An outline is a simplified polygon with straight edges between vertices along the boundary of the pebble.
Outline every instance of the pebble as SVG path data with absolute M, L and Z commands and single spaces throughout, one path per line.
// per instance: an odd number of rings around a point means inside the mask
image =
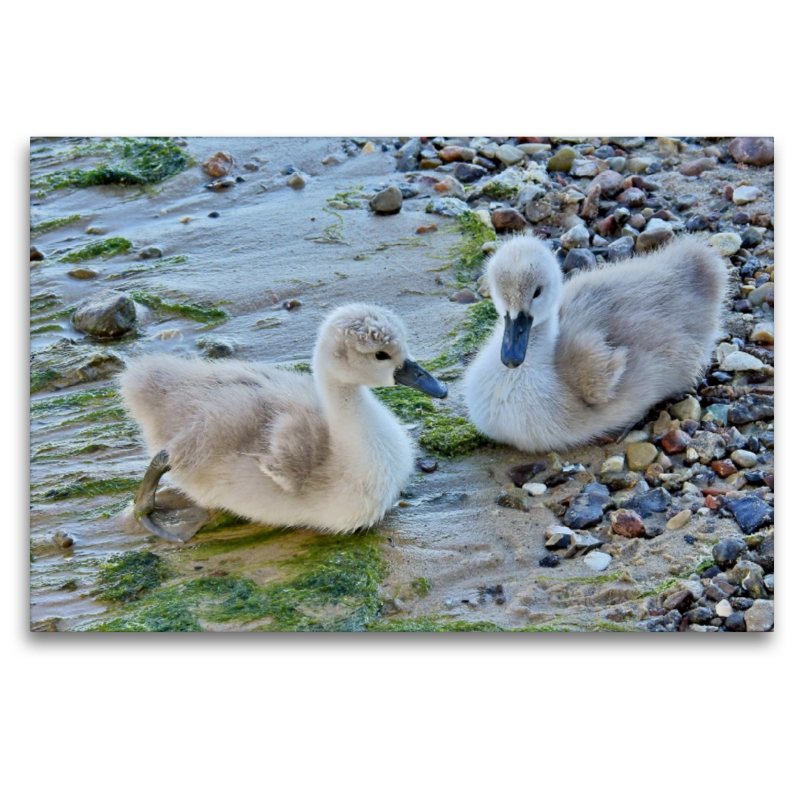
M 637 237 L 636 244 L 636 252 L 641 253 L 657 249 L 676 238 L 671 228 L 657 228 L 652 230 L 646 230 Z
M 481 298 L 476 295 L 473 291 L 467 288 L 459 290 L 449 297 L 449 301 L 465 304 L 470 304 L 479 302 Z
M 703 411 L 701 405 L 695 396 L 690 396 L 675 404 L 669 408 L 669 414 L 674 418 L 683 421 L 687 420 L 700 421 Z
M 406 142 L 398 151 L 398 160 L 397 169 L 402 172 L 416 170 L 421 148 L 421 140 L 417 137 L 413 137 Z
M 774 284 L 769 281 L 754 289 L 747 297 L 755 308 L 763 304 L 767 299 L 768 294 L 774 289 Z
M 771 419 L 774 415 L 774 397 L 770 395 L 763 395 L 749 394 L 737 400 L 729 406 L 728 421 L 730 425 L 739 425 L 764 419 Z
M 126 294 L 110 290 L 104 290 L 87 298 L 79 303 L 72 316 L 71 321 L 75 328 L 97 338 L 118 338 L 135 329 L 137 321 L 136 308 L 132 299 Z
M 139 251 L 138 257 L 141 259 L 149 259 L 160 258 L 162 257 L 162 253 L 161 249 L 155 246 L 149 246 Z
M 597 260 L 592 250 L 585 248 L 576 248 L 569 251 L 562 265 L 563 272 L 568 272 L 574 269 L 593 269 L 597 264 Z
M 557 567 L 560 562 L 559 556 L 554 554 L 549 554 L 541 559 L 538 563 L 540 567 L 549 568 L 553 568 Z
M 495 502 L 501 506 L 526 512 L 530 512 L 530 506 L 529 495 L 524 489 L 518 488 L 513 488 L 508 490 L 503 490 L 496 498 Z
M 714 613 L 708 608 L 703 606 L 699 606 L 688 611 L 686 615 L 688 618 L 690 623 L 702 625 L 706 625 L 710 622 L 714 615 Z
M 710 244 L 718 250 L 721 255 L 726 256 L 730 256 L 734 254 L 741 248 L 742 242 L 741 238 L 737 233 L 731 232 L 716 233 L 708 240 Z
M 733 192 L 732 198 L 735 205 L 744 205 L 748 203 L 753 202 L 759 198 L 763 194 L 762 190 L 757 187 L 744 185 L 736 188 Z
M 500 208 L 491 213 L 491 222 L 497 232 L 516 231 L 525 229 L 527 224 L 525 219 L 519 212 L 512 208 Z
M 733 613 L 733 609 L 730 603 L 727 599 L 723 599 L 718 602 L 715 607 L 716 615 L 724 619 L 731 615 Z
M 643 517 L 647 517 L 654 513 L 661 513 L 667 510 L 671 503 L 672 499 L 668 491 L 662 487 L 659 487 L 643 494 L 637 495 L 629 500 L 625 504 L 625 508 L 634 510 Z
M 526 483 L 530 481 L 532 477 L 548 469 L 551 465 L 550 461 L 543 460 L 532 463 L 527 463 L 510 468 L 507 473 L 517 487 L 521 487 Z
M 704 157 L 687 162 L 683 164 L 678 168 L 678 172 L 687 176 L 697 176 L 706 171 L 713 169 L 717 166 L 717 162 L 716 158 Z
M 684 509 L 667 521 L 666 528 L 668 530 L 675 530 L 684 527 L 690 520 L 692 516 L 692 511 L 689 509 Z
M 652 174 L 659 171 L 662 166 L 660 161 L 653 157 L 649 156 L 642 156 L 629 158 L 627 162 L 627 168 L 632 172 L 636 174 Z
M 627 159 L 623 156 L 616 156 L 609 159 L 609 164 L 610 170 L 620 174 L 624 172 L 626 168 L 627 163 Z
M 726 355 L 721 362 L 720 366 L 723 370 L 735 372 L 742 371 L 763 371 L 765 366 L 763 362 L 751 354 L 736 350 Z
M 30 246 L 30 261 L 40 261 L 45 259 L 45 255 L 34 246 Z
M 691 217 L 686 223 L 686 227 L 687 231 L 693 232 L 706 229 L 710 223 L 708 219 L 705 215 L 697 214 Z
M 730 459 L 741 468 L 750 468 L 756 466 L 758 459 L 755 453 L 753 453 L 747 450 L 738 449 L 731 453 Z
M 306 180 L 300 172 L 295 172 L 287 178 L 286 184 L 295 190 L 299 190 L 304 188 L 306 184 Z
M 610 513 L 610 519 L 613 532 L 629 538 L 636 538 L 646 535 L 646 530 L 643 520 L 637 512 L 629 509 L 621 509 Z
M 609 170 L 600 173 L 591 181 L 587 188 L 587 195 L 591 192 L 593 188 L 599 187 L 602 195 L 609 197 L 619 194 L 624 189 L 624 178 L 617 172 Z
M 522 161 L 525 157 L 525 153 L 521 150 L 509 144 L 504 144 L 495 151 L 494 157 L 508 166 L 512 166 Z
M 214 359 L 219 359 L 232 357 L 236 351 L 236 342 L 225 337 L 214 338 L 203 337 L 197 340 L 197 345 L 204 357 Z
M 692 439 L 688 434 L 681 430 L 670 430 L 662 437 L 661 446 L 664 451 L 669 454 L 679 453 L 684 451 Z
M 461 200 L 466 200 L 466 193 L 462 184 L 456 178 L 451 175 L 447 175 L 440 181 L 434 185 L 434 189 L 440 194 L 444 196 L 450 196 L 455 197 Z
M 335 165 L 339 165 L 344 162 L 346 157 L 340 154 L 336 153 L 332 153 L 322 159 L 322 164 L 328 166 Z
M 700 201 L 698 199 L 695 195 L 689 194 L 683 195 L 676 198 L 675 203 L 677 210 L 684 211 L 690 208 Z
M 613 491 L 617 491 L 629 489 L 635 487 L 638 482 L 640 477 L 636 472 L 618 471 L 605 471 L 600 473 L 599 479 L 602 485 Z
M 638 471 L 643 471 L 654 461 L 658 453 L 657 449 L 651 442 L 641 442 L 630 444 L 626 450 L 626 458 L 630 469 Z
M 81 267 L 68 271 L 67 275 L 76 279 L 85 280 L 97 277 L 99 273 L 95 270 L 89 268 Z
M 569 146 L 564 146 L 554 153 L 547 162 L 547 168 L 548 172 L 568 172 L 570 169 L 575 158 L 578 157 L 578 152 L 573 148 Z
M 774 524 L 774 510 L 771 506 L 755 494 L 747 494 L 737 499 L 729 500 L 725 507 L 730 510 L 743 532 L 749 534 L 768 524 Z
M 392 185 L 377 193 L 369 202 L 370 208 L 378 214 L 387 215 L 398 213 L 402 207 L 403 201 L 402 193 L 396 186 Z
M 748 227 L 741 233 L 742 241 L 742 247 L 750 249 L 755 248 L 763 242 L 763 235 L 761 231 L 758 227 Z
M 713 461 L 710 465 L 713 471 L 721 477 L 725 478 L 737 472 L 737 468 L 733 462 L 729 459 L 726 459 Z
M 738 162 L 758 166 L 766 166 L 774 162 L 774 137 L 737 137 L 729 145 L 729 154 Z
M 601 467 L 601 472 L 618 472 L 623 470 L 625 461 L 623 455 L 614 455 L 604 461 Z
M 631 208 L 635 208 L 642 207 L 646 201 L 646 193 L 640 189 L 635 187 L 631 187 L 620 193 L 616 198 L 616 202 Z
M 214 218 L 215 219 L 220 217 L 220 216 L 219 212 L 215 211 L 211 211 L 207 216 L 210 218 Z
M 611 562 L 612 558 L 611 556 L 598 550 L 595 550 L 584 557 L 584 563 L 591 568 L 597 571 L 603 571 L 608 567 Z
M 65 549 L 71 548 L 74 544 L 74 539 L 70 536 L 58 530 L 52 537 L 53 544 L 60 548 Z
M 603 517 L 603 505 L 605 498 L 595 492 L 590 494 L 580 494 L 572 500 L 564 516 L 564 522 L 571 528 L 581 529 L 600 523 Z
M 623 260 L 631 257 L 634 252 L 635 243 L 632 237 L 626 236 L 613 241 L 608 248 L 608 254 L 609 260 L 613 262 Z
M 746 624 L 744 612 L 740 611 L 734 611 L 725 618 L 725 627 L 728 631 L 735 632 L 747 632 Z
M 745 612 L 745 621 L 748 632 L 766 632 L 772 630 L 774 626 L 774 602 L 760 599 L 755 601 L 752 607 Z
M 228 175 L 233 166 L 234 162 L 233 156 L 228 153 L 220 151 L 208 158 L 202 165 L 203 170 L 209 175 L 216 178 L 220 178 Z
M 225 190 L 235 185 L 237 183 L 233 178 L 225 177 L 204 185 L 206 189 L 217 192 Z
M 664 601 L 663 608 L 669 611 L 675 609 L 684 613 L 693 602 L 694 597 L 691 591 L 684 589 L 668 596 Z
M 432 225 L 422 226 L 418 227 L 415 231 L 416 234 L 425 234 L 435 232 L 438 228 L 436 224 L 430 224 Z
M 588 249 L 590 245 L 590 234 L 587 228 L 583 225 L 576 225 L 569 229 L 565 234 L 561 236 L 561 245 L 565 250 L 578 249 Z
M 718 434 L 706 431 L 698 431 L 691 439 L 692 446 L 696 449 L 699 455 L 700 462 L 706 465 L 725 456 L 726 449 L 724 439 Z
M 549 549 L 565 549 L 569 547 L 572 541 L 572 537 L 574 533 L 571 529 L 564 526 L 554 525 L 549 525 L 545 532 L 545 546 Z
M 548 487 L 542 483 L 531 482 L 524 484 L 522 488 L 526 490 L 529 494 L 534 496 L 541 495 L 546 493 Z
M 431 457 L 424 457 L 417 459 L 417 466 L 423 473 L 434 473 L 438 468 L 438 461 Z
M 473 183 L 483 177 L 487 174 L 487 170 L 483 167 L 476 164 L 463 163 L 459 163 L 455 165 L 454 173 L 454 177 L 463 183 Z

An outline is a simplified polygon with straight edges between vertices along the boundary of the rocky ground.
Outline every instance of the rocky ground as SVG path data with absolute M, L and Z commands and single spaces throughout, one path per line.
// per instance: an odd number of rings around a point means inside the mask
M 37 630 L 228 630 L 235 629 L 766 631 L 773 629 L 774 171 L 771 139 L 455 137 L 410 139 L 45 140 L 31 142 L 31 626 Z M 309 531 L 272 531 L 218 516 L 183 549 L 147 539 L 130 519 L 128 507 L 147 462 L 136 427 L 120 405 L 114 378 L 131 356 L 156 349 L 222 358 L 234 355 L 305 369 L 319 322 L 331 306 L 357 298 L 390 305 L 406 320 L 420 360 L 452 387 L 443 405 L 394 389 L 379 391 L 421 444 L 419 470 L 398 505 L 375 530 L 351 537 L 323 537 Z M 482 274 L 482 260 L 508 233 L 528 229 L 551 242 L 566 274 L 651 250 L 685 232 L 708 239 L 729 261 L 731 290 L 723 341 L 696 392 L 662 402 L 620 442 L 593 443 L 570 452 L 528 455 L 487 442 L 466 420 L 459 379 L 495 319 Z

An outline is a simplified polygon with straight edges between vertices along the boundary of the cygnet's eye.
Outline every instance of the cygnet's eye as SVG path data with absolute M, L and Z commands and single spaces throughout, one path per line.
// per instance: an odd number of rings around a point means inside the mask
M 537 298 L 541 293 L 542 292 L 542 288 L 541 287 L 537 287 L 534 292 L 533 294 L 533 298 Z
M 384 360 L 392 358 L 389 354 L 383 351 L 380 351 L 375 354 L 376 359 L 380 360 Z

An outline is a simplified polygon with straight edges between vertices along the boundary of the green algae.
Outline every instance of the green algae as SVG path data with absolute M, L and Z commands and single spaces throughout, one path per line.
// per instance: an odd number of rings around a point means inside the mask
M 172 573 L 165 563 L 162 557 L 154 553 L 143 551 L 134 551 L 119 555 L 112 556 L 100 567 L 98 575 L 99 598 L 104 600 L 126 602 L 134 601 L 163 583 Z
M 430 398 L 411 388 L 403 387 L 379 387 L 372 390 L 379 400 L 392 410 L 405 423 L 422 423 L 423 429 L 418 442 L 432 454 L 444 457 L 451 457 L 467 455 L 479 447 L 488 444 L 489 440 L 480 433 L 471 422 L 462 417 L 439 411 Z
M 548 575 L 538 575 L 535 580 L 544 581 L 550 581 L 567 582 L 584 585 L 595 585 L 613 582 L 621 578 L 622 572 L 613 572 L 615 573 L 604 574 L 593 576 L 584 576 L 564 577 L 556 575 L 552 576 Z
M 463 456 L 490 442 L 469 420 L 459 416 L 452 416 L 442 413 L 437 413 L 426 418 L 424 422 L 424 428 L 419 440 L 420 445 L 426 448 L 431 453 L 445 457 Z
M 186 262 L 189 258 L 183 254 L 164 258 L 139 266 L 135 266 L 129 267 L 119 272 L 107 275 L 103 280 L 108 281 L 125 279 L 156 271 L 165 267 L 178 265 Z
M 44 388 L 52 381 L 60 377 L 60 372 L 52 368 L 46 368 L 31 372 L 30 377 L 30 393 L 34 393 Z
M 568 632 L 575 627 L 552 623 L 543 625 L 537 625 L 512 628 L 504 628 L 494 623 L 486 621 L 477 621 L 453 620 L 438 616 L 423 616 L 414 618 L 396 619 L 378 619 L 368 625 L 367 630 L 374 632 L 479 632 L 516 633 L 539 632 Z
M 43 233 L 68 225 L 81 219 L 81 214 L 75 214 L 70 216 L 49 220 L 45 220 L 30 226 L 31 239 Z
M 494 181 L 486 184 L 480 190 L 483 196 L 492 200 L 504 200 L 514 198 L 519 192 L 519 188 L 500 182 Z
M 128 478 L 118 477 L 98 479 L 84 478 L 68 483 L 62 484 L 45 492 L 37 499 L 48 502 L 78 497 L 89 497 L 138 489 L 141 482 L 140 478 Z
M 44 325 L 31 329 L 30 334 L 32 335 L 36 335 L 54 332 L 62 332 L 63 330 L 62 326 L 57 324 L 47 324 L 49 325 Z
M 475 279 L 475 274 L 482 271 L 485 254 L 482 248 L 484 244 L 497 239 L 496 233 L 484 224 L 474 212 L 466 211 L 458 217 L 458 229 L 462 236 L 460 242 L 454 246 L 450 254 L 455 272 L 455 276 L 459 286 L 464 287 L 472 285 Z
M 490 299 L 485 299 L 468 307 L 464 318 L 450 335 L 457 340 L 440 356 L 425 362 L 422 365 L 429 371 L 441 370 L 459 364 L 463 364 L 467 357 L 475 353 L 492 332 L 495 327 L 498 315 L 493 303 Z
M 431 589 L 431 581 L 423 576 L 419 576 L 411 581 L 411 586 L 419 598 L 424 598 L 429 594 Z
M 139 600 L 126 605 L 118 616 L 94 626 L 93 630 L 201 630 L 211 625 L 255 626 L 256 630 L 295 631 L 350 631 L 365 630 L 368 624 L 378 617 L 381 605 L 379 590 L 386 571 L 377 545 L 382 537 L 372 531 L 346 536 L 320 536 L 306 543 L 302 552 L 280 564 L 285 573 L 283 578 L 261 586 L 248 578 L 213 574 L 162 586 L 149 592 Z M 264 531 L 275 536 L 292 535 L 285 531 Z M 201 547 L 192 553 L 195 557 L 207 549 Z
M 92 186 L 113 184 L 124 185 L 140 185 L 157 184 L 183 171 L 190 163 L 190 158 L 178 144 L 168 137 L 117 138 L 106 142 L 92 142 L 73 148 L 67 157 L 78 157 L 90 155 L 104 155 L 108 157 L 107 161 L 89 169 L 71 168 L 56 171 L 31 180 L 31 187 L 40 187 L 44 192 L 65 188 L 86 188 Z
M 91 244 L 79 250 L 67 254 L 60 259 L 61 262 L 72 263 L 78 263 L 97 258 L 109 258 L 129 251 L 132 245 L 130 241 L 122 237 L 112 237 Z
M 113 388 L 104 388 L 63 393 L 31 402 L 30 407 L 30 414 L 32 418 L 38 418 L 61 411 L 69 412 L 102 402 L 119 396 L 117 390 Z
M 201 306 L 197 304 L 170 301 L 151 293 L 139 292 L 130 292 L 131 298 L 155 311 L 173 314 L 196 321 L 208 323 L 212 326 L 220 324 L 228 320 L 230 316 L 227 311 L 211 306 Z

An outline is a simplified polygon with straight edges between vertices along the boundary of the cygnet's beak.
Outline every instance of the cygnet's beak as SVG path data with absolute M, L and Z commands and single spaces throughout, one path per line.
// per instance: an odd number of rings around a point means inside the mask
M 439 382 L 429 373 L 418 364 L 410 359 L 405 359 L 403 366 L 397 369 L 394 373 L 395 383 L 415 388 L 429 395 L 438 399 L 444 399 L 448 393 L 447 387 Z
M 505 328 L 501 351 L 501 361 L 506 367 L 517 368 L 522 364 L 525 358 L 531 326 L 533 322 L 533 318 L 525 312 L 520 312 L 514 320 L 511 319 L 509 312 L 505 314 Z

